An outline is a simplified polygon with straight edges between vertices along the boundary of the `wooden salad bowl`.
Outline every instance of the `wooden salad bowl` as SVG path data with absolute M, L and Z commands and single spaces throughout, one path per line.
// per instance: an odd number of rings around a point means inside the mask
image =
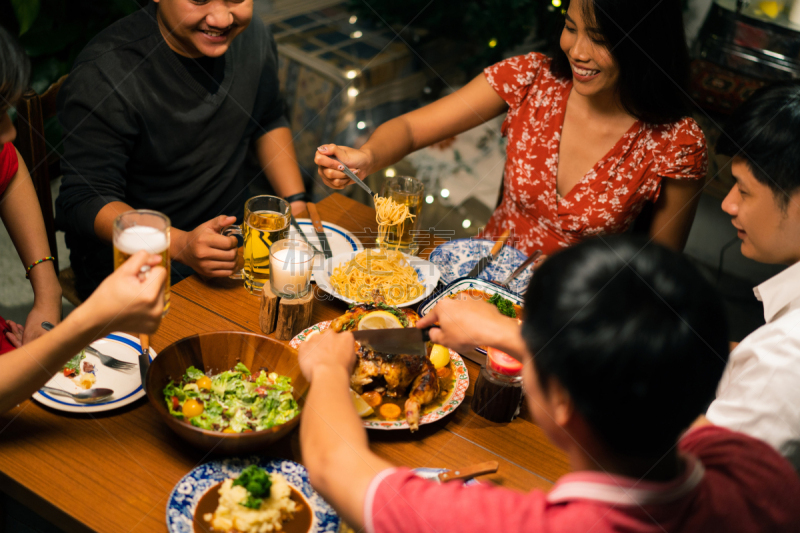
M 246 433 L 225 433 L 201 429 L 172 416 L 167 409 L 163 392 L 170 380 L 179 381 L 189 366 L 194 366 L 208 375 L 214 375 L 232 369 L 240 361 L 255 374 L 262 368 L 291 378 L 294 397 L 302 410 L 309 384 L 300 371 L 297 351 L 281 342 L 258 334 L 242 332 L 213 332 L 190 336 L 174 342 L 159 353 L 150 366 L 146 380 L 146 392 L 150 403 L 169 427 L 182 438 L 197 448 L 218 454 L 234 454 L 258 452 L 285 436 L 299 424 L 300 415 L 286 423 L 266 430 Z

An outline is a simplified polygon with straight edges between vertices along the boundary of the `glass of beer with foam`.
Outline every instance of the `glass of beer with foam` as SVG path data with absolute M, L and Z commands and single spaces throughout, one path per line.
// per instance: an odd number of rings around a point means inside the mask
M 123 213 L 116 218 L 113 225 L 113 239 L 114 267 L 116 271 L 127 259 L 139 251 L 144 250 L 154 255 L 161 255 L 162 259 L 161 265 L 167 270 L 165 285 L 164 315 L 168 312 L 170 300 L 170 256 L 169 252 L 170 238 L 170 219 L 162 213 L 149 210 L 136 210 Z
M 244 242 L 243 258 L 244 266 L 241 273 L 237 273 L 230 277 L 236 279 L 244 279 L 244 285 L 250 293 L 261 290 L 263 286 L 269 283 L 270 275 L 270 262 L 269 257 L 272 244 L 288 237 L 291 217 L 289 204 L 282 198 L 266 195 L 251 197 L 245 204 L 244 221 L 241 225 L 234 225 L 223 229 L 222 235 L 240 235 Z

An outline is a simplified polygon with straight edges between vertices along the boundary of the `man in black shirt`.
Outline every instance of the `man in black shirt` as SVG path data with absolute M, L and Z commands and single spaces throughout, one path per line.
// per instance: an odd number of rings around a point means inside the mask
M 241 218 L 250 183 L 258 176 L 244 165 L 248 150 L 254 147 L 260 165 L 276 194 L 289 200 L 294 214 L 304 210 L 306 197 L 279 88 L 276 45 L 268 29 L 254 17 L 252 0 L 155 0 L 146 7 L 105 29 L 81 52 L 59 96 L 59 115 L 64 131 L 63 181 L 57 203 L 57 223 L 65 230 L 79 293 L 85 298 L 112 269 L 112 223 L 118 214 L 133 209 L 154 209 L 169 216 L 172 222 L 170 253 L 173 260 L 173 284 L 194 271 L 207 277 L 228 276 L 235 270 L 237 239 L 219 234 L 222 228 Z

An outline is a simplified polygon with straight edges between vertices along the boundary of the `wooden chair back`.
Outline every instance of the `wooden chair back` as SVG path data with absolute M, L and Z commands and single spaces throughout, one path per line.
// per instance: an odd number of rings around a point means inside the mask
M 55 223 L 50 185 L 51 178 L 57 177 L 59 158 L 57 151 L 46 143 L 44 125 L 46 121 L 56 115 L 56 100 L 60 89 L 67 77 L 66 75 L 55 82 L 41 95 L 29 88 L 23 95 L 17 106 L 17 117 L 16 121 L 17 137 L 14 144 L 20 153 L 28 168 L 35 188 L 43 216 L 51 253 L 55 260 L 55 270 L 59 272 L 58 252 L 55 233 Z M 51 176 L 51 168 L 56 175 Z

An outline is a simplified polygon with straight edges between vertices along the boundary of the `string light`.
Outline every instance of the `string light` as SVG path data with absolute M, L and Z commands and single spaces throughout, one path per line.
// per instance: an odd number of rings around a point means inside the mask
M 357 22 L 358 18 L 358 17 L 354 15 L 350 17 L 349 22 L 350 24 L 354 24 Z
M 434 196 L 430 195 L 427 195 L 425 201 L 427 202 L 425 203 L 432 204 L 434 201 Z
M 350 88 L 349 88 L 347 93 L 349 97 L 354 97 L 358 96 L 359 92 L 357 88 L 352 87 Z
M 366 127 L 366 122 L 362 121 L 359 121 L 357 124 L 357 128 L 361 130 L 365 129 Z
M 552 5 L 557 8 L 562 6 L 562 1 L 560 0 L 552 0 Z
M 346 73 L 346 77 L 349 79 L 353 79 L 357 77 L 358 73 L 356 70 L 351 70 Z
M 363 34 L 362 32 L 357 30 L 357 31 L 352 32 L 350 35 L 351 38 L 356 39 L 360 38 L 364 35 Z
M 469 219 L 465 219 L 462 223 L 462 227 L 466 229 L 470 227 L 471 226 L 471 222 Z
M 448 198 L 450 195 L 450 191 L 447 189 L 442 189 L 440 193 L 440 195 L 444 198 Z
M 385 174 L 386 177 L 394 177 L 396 176 L 396 172 L 395 169 L 390 167 L 386 169 Z
M 490 48 L 494 48 L 496 47 L 498 43 L 497 39 L 494 39 L 494 38 L 489 41 L 488 45 Z M 559 0 L 553 0 L 554 2 Z

